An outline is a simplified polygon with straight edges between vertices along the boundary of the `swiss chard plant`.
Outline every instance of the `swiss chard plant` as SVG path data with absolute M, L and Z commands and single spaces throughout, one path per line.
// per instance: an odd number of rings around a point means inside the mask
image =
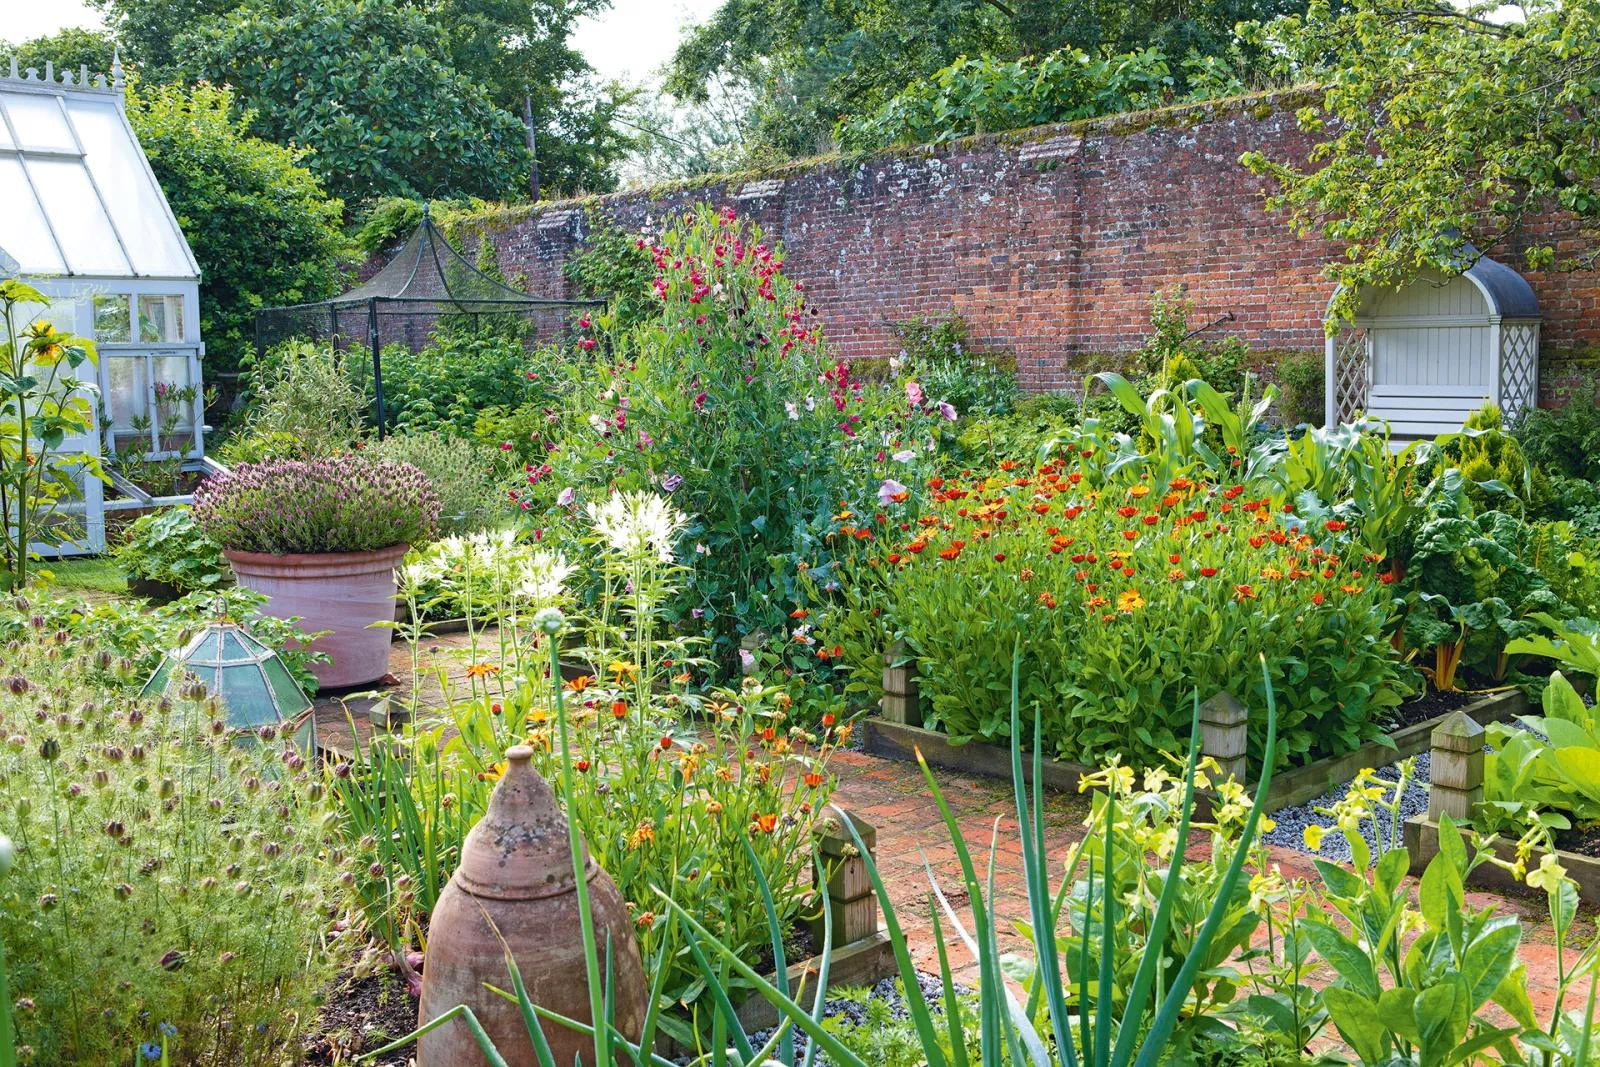
M 1600 719 L 1560 672 L 1553 674 L 1542 695 L 1542 716 L 1521 716 L 1520 727 L 1497 722 L 1488 728 L 1490 749 L 1485 759 L 1485 803 L 1476 820 L 1482 829 L 1495 830 L 1528 822 L 1529 816 L 1555 829 L 1600 821 Z

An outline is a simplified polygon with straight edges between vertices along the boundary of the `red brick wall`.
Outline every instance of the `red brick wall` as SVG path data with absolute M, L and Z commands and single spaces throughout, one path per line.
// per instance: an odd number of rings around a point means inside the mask
M 1247 149 L 1300 158 L 1311 143 L 1293 121 L 1294 100 L 1279 96 L 1184 108 L 880 155 L 861 161 L 820 160 L 687 189 L 613 194 L 597 204 L 624 228 L 649 227 L 699 199 L 732 205 L 783 239 L 789 273 L 806 283 L 834 351 L 846 357 L 884 357 L 899 350 L 891 325 L 917 315 L 965 317 L 978 346 L 1015 355 L 1024 386 L 1037 390 L 1073 386 L 1106 355 L 1140 346 L 1154 289 L 1185 284 L 1202 322 L 1232 311 L 1231 329 L 1260 350 L 1321 350 L 1322 315 L 1332 289 L 1320 268 L 1335 250 L 1323 241 L 1299 239 L 1262 209 L 1262 184 L 1237 163 Z M 467 224 L 493 235 L 504 271 L 525 273 L 533 292 L 552 296 L 570 293 L 560 268 L 586 232 L 584 204 L 559 203 L 486 215 Z M 1544 343 L 1548 358 L 1600 342 L 1600 275 L 1538 274 L 1529 276 L 1545 310 Z M 1547 387 L 1571 378 L 1570 361 L 1546 358 Z M 1577 230 L 1551 218 L 1538 227 L 1574 239 Z

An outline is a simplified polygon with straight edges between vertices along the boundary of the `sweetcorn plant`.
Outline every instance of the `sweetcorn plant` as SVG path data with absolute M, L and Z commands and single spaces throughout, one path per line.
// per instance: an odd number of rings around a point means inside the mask
M 1187 696 L 1228 691 L 1257 708 L 1265 696 L 1257 660 L 1267 654 L 1273 683 L 1281 694 L 1281 759 L 1297 761 L 1354 748 L 1375 733 L 1407 685 L 1385 636 L 1396 604 L 1381 557 L 1352 546 L 1348 527 L 1336 519 L 1311 527 L 1274 497 L 1253 495 L 1243 484 L 1213 484 L 1178 476 L 1166 483 L 1113 481 L 1094 491 L 1079 463 L 1057 458 L 1034 470 L 1005 461 L 992 474 L 932 480 L 925 513 L 911 516 L 893 499 L 885 501 L 883 522 L 841 524 L 840 535 L 853 539 L 864 525 L 869 538 L 843 584 L 859 589 L 822 610 L 815 635 L 823 645 L 838 647 L 863 687 L 878 673 L 886 641 L 902 636 L 916 661 L 931 722 L 956 739 L 1001 739 L 1010 735 L 1006 711 L 1011 646 L 1024 644 L 1020 684 L 1024 718 L 1039 715 L 1048 752 L 1091 763 L 1118 752 L 1135 764 L 1151 765 L 1182 744 Z M 1252 762 L 1258 767 L 1263 737 L 1259 720 L 1251 726 Z
M 226 733 L 220 706 L 192 689 L 175 700 L 139 701 L 109 696 L 87 682 L 96 653 L 92 645 L 56 639 L 10 644 L 0 650 L 0 798 L 0 832 L 15 842 L 15 864 L 0 884 L 0 920 L 24 1062 L 47 1064 L 128 1063 L 142 1046 L 168 1049 L 171 1063 L 275 1064 L 294 1058 L 332 965 L 322 943 L 330 926 L 330 886 L 337 869 L 324 857 L 324 812 L 318 783 L 288 735 L 270 731 L 241 743 Z

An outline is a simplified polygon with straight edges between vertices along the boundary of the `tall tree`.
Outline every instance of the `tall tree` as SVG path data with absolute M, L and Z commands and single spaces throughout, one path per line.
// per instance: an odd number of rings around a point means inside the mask
M 254 115 L 254 128 L 278 143 L 299 145 L 313 150 L 306 162 L 334 194 L 356 202 L 383 195 L 430 197 L 469 195 L 500 197 L 514 194 L 525 183 L 529 161 L 523 126 L 516 116 L 495 106 L 484 89 L 454 69 L 440 52 L 436 30 L 421 14 L 390 0 L 285 0 L 258 8 L 245 6 L 185 35 L 176 46 L 184 69 L 198 78 L 232 86 Z
M 608 189 L 631 141 L 611 121 L 632 99 L 626 89 L 599 83 L 569 40 L 578 20 L 605 8 L 612 0 L 95 0 L 130 60 L 150 83 L 202 79 L 227 81 L 241 104 L 256 111 L 259 131 L 274 139 L 316 149 L 307 162 L 341 195 L 354 202 L 378 195 L 515 196 L 528 188 L 524 108 L 531 110 L 546 194 Z
M 1225 55 L 1231 49 L 1235 22 L 1304 10 L 1306 0 L 827 0 L 725 0 L 709 21 L 687 33 L 672 61 L 666 88 L 675 94 L 700 103 L 717 79 L 731 79 L 753 92 L 752 124 L 759 145 L 780 153 L 809 153 L 826 144 L 840 119 L 860 119 L 880 110 L 909 85 L 927 81 L 963 56 L 998 62 L 1033 58 L 1071 47 L 1101 58 L 1156 47 L 1172 60 L 1174 91 L 1188 92 L 1184 60 Z
M 1460 9 L 1443 3 L 1352 0 L 1337 7 L 1318 0 L 1304 16 L 1265 29 L 1266 41 L 1296 75 L 1322 83 L 1316 103 L 1299 112 L 1299 123 L 1320 138 L 1307 159 L 1245 154 L 1243 163 L 1276 184 L 1268 200 L 1302 234 L 1323 236 L 1343 244 L 1347 254 L 1328 269 L 1345 287 L 1346 302 L 1335 311 L 1350 312 L 1359 286 L 1401 284 L 1420 269 L 1467 266 L 1473 254 L 1505 246 L 1521 247 L 1528 267 L 1593 268 L 1600 254 L 1593 239 L 1600 234 L 1600 0 L 1535 0 L 1523 6 L 1521 20 L 1495 21 L 1493 3 Z M 1547 230 L 1526 224 L 1552 207 L 1571 213 L 1587 228 L 1590 239 L 1573 248 L 1557 248 Z
M 81 67 L 87 67 L 91 75 L 109 72 L 114 54 L 114 44 L 109 34 L 77 28 L 68 28 L 51 35 L 36 38 L 13 45 L 0 42 L 0 61 L 9 65 L 9 58 L 15 55 L 21 68 L 43 69 L 47 61 L 54 63 L 56 69 L 77 71 Z

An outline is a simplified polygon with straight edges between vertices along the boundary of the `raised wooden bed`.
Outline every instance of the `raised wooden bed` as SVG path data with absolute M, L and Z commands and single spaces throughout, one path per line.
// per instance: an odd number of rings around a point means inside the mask
M 1431 732 L 1455 711 L 1388 733 L 1389 745 L 1375 740 L 1345 755 L 1324 758 L 1301 767 L 1280 771 L 1273 776 L 1267 800 L 1269 810 L 1302 804 L 1353 778 L 1360 769 L 1383 766 L 1428 750 Z M 956 744 L 940 733 L 874 716 L 864 723 L 863 734 L 866 751 L 889 758 L 912 760 L 919 749 L 929 765 L 989 777 L 1011 778 L 1012 760 L 1010 748 L 979 742 Z M 1528 702 L 1519 691 L 1510 690 L 1485 697 L 1459 709 L 1481 725 L 1508 720 L 1529 710 Z M 1044 786 L 1063 791 L 1076 790 L 1080 777 L 1097 769 L 1079 764 L 1045 759 L 1039 773 Z M 1024 774 L 1031 780 L 1033 759 L 1025 753 L 1023 761 Z M 1225 752 L 1213 753 L 1225 767 L 1235 757 Z
M 1438 852 L 1438 823 L 1424 815 L 1408 820 L 1404 828 L 1404 841 L 1411 858 L 1411 873 L 1420 876 Z M 1590 904 L 1600 904 L 1600 859 L 1557 849 L 1554 855 L 1577 886 L 1580 900 Z M 1475 869 L 1468 878 L 1468 884 L 1494 890 L 1527 889 L 1526 884 L 1512 877 L 1510 872 L 1491 864 L 1484 864 Z M 1508 862 L 1515 862 L 1515 841 L 1497 840 L 1494 846 L 1496 856 Z M 1529 871 L 1536 868 L 1544 854 L 1536 851 L 1527 862 Z

